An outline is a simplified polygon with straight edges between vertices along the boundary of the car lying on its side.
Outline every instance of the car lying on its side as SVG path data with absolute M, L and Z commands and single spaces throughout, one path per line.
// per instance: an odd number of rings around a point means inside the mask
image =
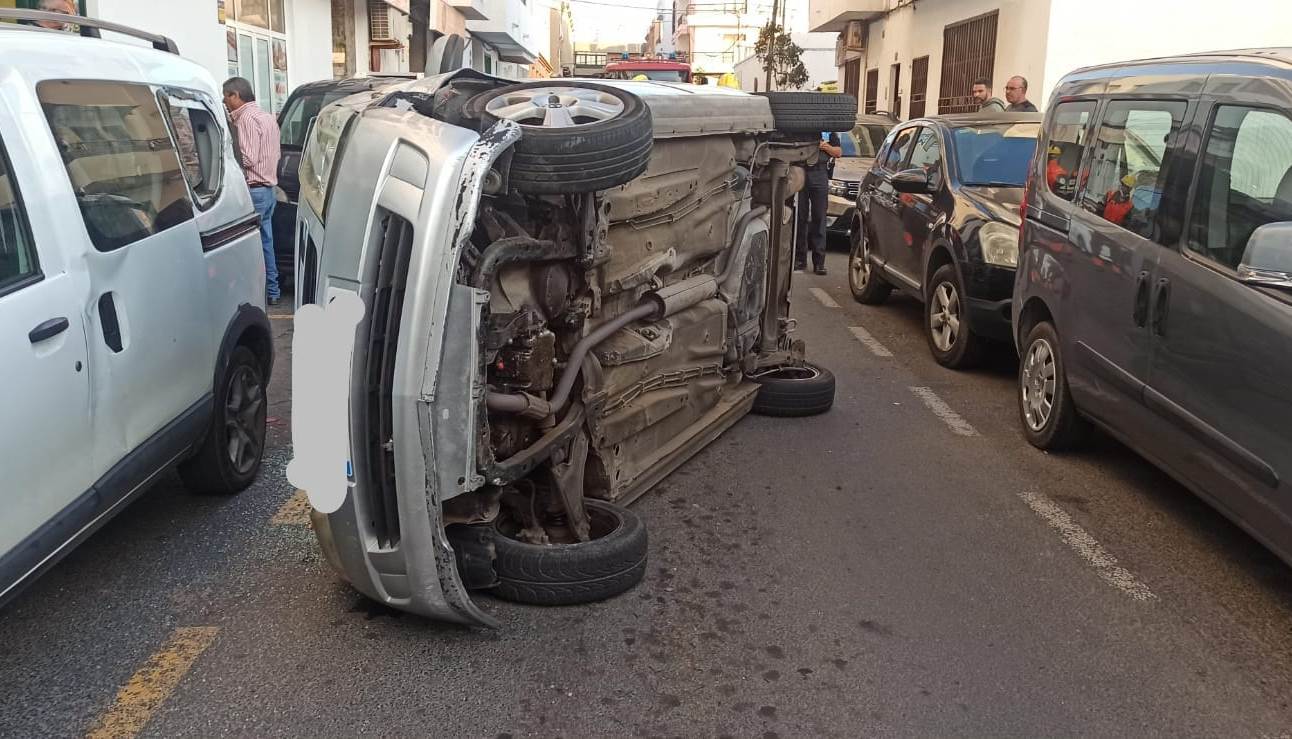
M 933 358 L 945 367 L 964 368 L 976 362 L 984 348 L 984 340 L 1010 341 L 1010 301 L 1018 257 L 1019 205 L 1040 122 L 1039 113 L 942 115 L 906 122 L 893 130 L 863 182 L 858 198 L 859 228 L 853 233 L 848 282 L 855 298 L 865 304 L 881 304 L 895 287 L 921 299 L 925 304 L 923 328 Z
M 717 86 L 563 79 L 519 84 L 465 70 L 397 86 L 381 99 L 347 98 L 323 110 L 302 159 L 298 250 L 303 256 L 294 354 L 293 459 L 288 476 L 311 495 L 315 531 L 329 563 L 360 591 L 394 607 L 462 623 L 493 623 L 467 592 L 485 588 L 505 598 L 544 605 L 606 598 L 638 583 L 645 569 L 646 529 L 627 505 L 749 411 L 793 417 L 825 412 L 833 403 L 833 375 L 806 362 L 788 314 L 792 239 L 787 201 L 804 179 L 794 169 L 815 160 L 820 131 L 851 129 L 856 101 L 841 95 L 790 93 L 755 96 Z
M 849 238 L 857 221 L 855 205 L 861 181 L 873 165 L 877 153 L 891 130 L 898 122 L 896 117 L 887 112 L 858 115 L 855 126 L 849 131 L 839 133 L 842 156 L 834 160 L 830 177 L 827 207 L 827 233 Z

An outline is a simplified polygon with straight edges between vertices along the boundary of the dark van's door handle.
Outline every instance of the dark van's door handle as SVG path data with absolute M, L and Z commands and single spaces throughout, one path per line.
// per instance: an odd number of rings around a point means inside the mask
M 1167 316 L 1169 306 L 1170 286 L 1170 282 L 1167 278 L 1158 279 L 1157 286 L 1157 297 L 1154 308 L 1153 315 L 1153 329 L 1156 334 L 1160 336 L 1165 335 L 1165 323 Z
M 30 343 L 35 344 L 50 339 L 66 330 L 70 325 L 68 319 L 64 317 L 59 317 L 46 320 L 30 331 L 28 335 Z
M 1133 312 L 1134 322 L 1137 327 L 1144 327 L 1147 320 L 1149 305 L 1149 271 L 1141 271 L 1137 277 L 1136 282 L 1136 289 Z

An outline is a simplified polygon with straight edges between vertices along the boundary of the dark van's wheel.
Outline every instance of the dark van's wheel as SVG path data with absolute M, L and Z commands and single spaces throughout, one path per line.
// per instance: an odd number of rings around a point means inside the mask
M 969 320 L 968 301 L 955 266 L 947 263 L 936 271 L 927 288 L 924 310 L 926 338 L 933 357 L 939 364 L 952 369 L 964 369 L 974 366 L 981 358 L 983 340 L 973 333 Z
M 590 520 L 591 541 L 568 544 L 536 545 L 515 540 L 516 526 L 501 516 L 495 524 L 495 557 L 493 565 L 499 582 L 491 592 L 506 600 L 537 605 L 569 605 L 603 600 L 626 591 L 642 580 L 646 568 L 647 536 L 644 524 L 635 513 L 623 507 L 589 498 L 583 501 Z
M 630 182 L 647 168 L 655 134 L 649 109 L 638 96 L 613 87 L 583 82 L 552 83 L 547 81 L 510 85 L 478 94 L 466 103 L 465 113 L 487 128 L 503 118 L 520 124 L 524 135 L 516 144 L 510 170 L 510 185 L 521 192 L 535 194 L 585 193 L 613 188 Z
M 856 124 L 857 100 L 851 95 L 832 93 L 791 91 L 756 93 L 768 99 L 777 130 L 787 133 L 818 135 L 823 132 L 838 132 L 851 131 Z
M 1066 377 L 1066 369 L 1056 330 L 1050 322 L 1041 322 L 1030 331 L 1024 342 L 1020 359 L 1019 380 L 1019 405 L 1024 434 L 1030 444 L 1044 450 L 1059 451 L 1079 446 L 1089 433 L 1089 425 L 1078 414 L 1071 397 Z
M 761 415 L 781 417 L 800 417 L 816 415 L 826 412 L 832 407 L 835 393 L 835 378 L 829 370 L 806 363 L 800 366 L 785 366 L 750 375 L 748 379 L 761 385 L 751 411 Z
M 876 270 L 870 260 L 869 244 L 864 225 L 854 227 L 851 237 L 852 244 L 849 261 L 848 280 L 851 293 L 857 302 L 869 305 L 880 305 L 891 295 L 892 287 Z
M 215 391 L 213 418 L 205 439 L 195 455 L 179 465 L 179 473 L 186 487 L 196 492 L 215 494 L 235 494 L 246 488 L 255 477 L 261 465 L 266 435 L 266 385 L 261 364 L 251 350 L 240 345 L 233 352 L 226 370 Z

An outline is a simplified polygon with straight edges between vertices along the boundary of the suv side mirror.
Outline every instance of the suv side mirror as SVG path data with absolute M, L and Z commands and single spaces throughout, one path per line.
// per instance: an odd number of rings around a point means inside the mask
M 1237 269 L 1240 280 L 1248 284 L 1292 289 L 1292 222 L 1276 222 L 1260 226 L 1250 235 L 1241 261 Z
M 927 194 L 933 191 L 931 179 L 928 173 L 921 168 L 912 168 L 895 173 L 891 179 L 891 184 L 896 191 L 904 193 L 921 194 Z

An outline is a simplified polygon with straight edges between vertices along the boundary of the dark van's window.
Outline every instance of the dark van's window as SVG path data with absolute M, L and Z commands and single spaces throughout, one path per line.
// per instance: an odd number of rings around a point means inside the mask
M 59 149 L 89 236 L 98 251 L 113 251 L 193 218 L 193 210 L 181 165 L 156 97 L 148 86 L 98 81 L 44 81 L 37 85 L 38 96 Z
M 1221 105 L 1217 110 L 1204 154 L 1187 244 L 1190 250 L 1230 268 L 1236 268 L 1242 260 L 1247 241 L 1255 229 L 1268 223 L 1292 221 L 1292 120 L 1280 112 Z
M 891 171 L 897 169 L 905 160 L 913 139 L 913 135 L 917 128 L 909 128 L 900 132 L 890 146 L 884 157 L 883 168 Z
M 1094 153 L 1081 202 L 1084 209 L 1144 238 L 1156 239 L 1157 219 L 1172 142 L 1181 124 L 1186 107 L 1185 102 L 1115 101 L 1108 105 L 1095 142 Z
M 25 281 L 40 272 L 33 241 L 18 189 L 10 169 L 8 160 L 2 144 L 0 144 L 0 294 L 16 283 Z
M 1082 153 L 1086 143 L 1088 122 L 1095 109 L 1095 101 L 1061 103 L 1055 107 L 1046 148 L 1046 164 L 1045 177 L 1048 189 L 1063 200 L 1073 201 L 1077 189 L 1077 174 L 1080 170 Z

